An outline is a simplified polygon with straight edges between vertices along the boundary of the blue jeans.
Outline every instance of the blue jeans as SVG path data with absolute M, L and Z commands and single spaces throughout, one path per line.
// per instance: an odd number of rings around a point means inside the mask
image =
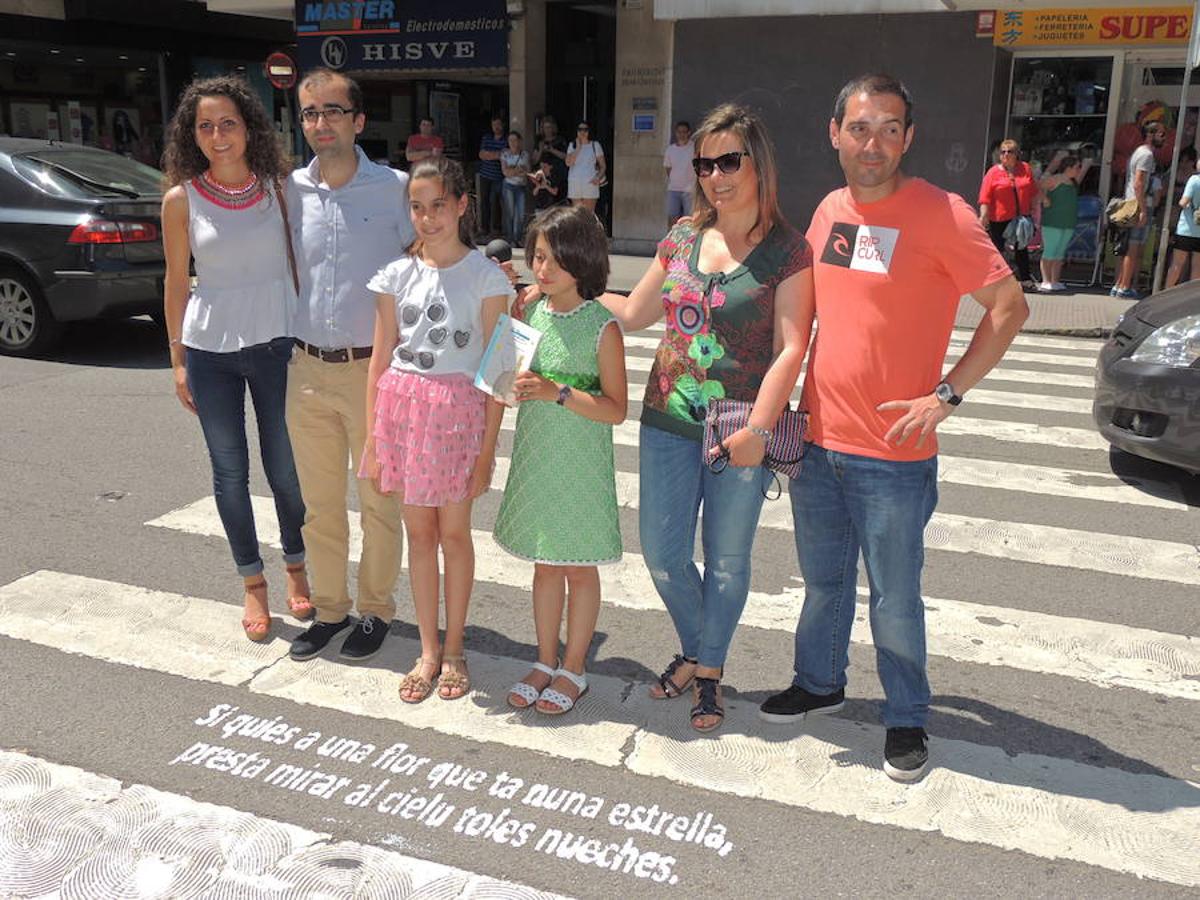
M 682 653 L 705 667 L 721 668 L 748 595 L 751 570 L 751 550 L 764 497 L 762 492 L 772 474 L 763 466 L 739 468 L 731 466 L 714 474 L 702 460 L 702 443 L 642 424 L 640 431 L 639 465 L 640 469 L 639 528 L 644 558 L 654 584 L 670 614 L 681 642 Z M 705 571 L 702 579 L 693 558 L 698 515 L 701 502 L 704 507 L 702 538 Z
M 921 575 L 924 558 L 924 530 L 937 504 L 937 458 L 915 462 L 890 461 L 833 451 L 808 444 L 800 477 L 789 484 L 800 568 L 805 582 L 805 598 L 795 637 L 795 684 L 814 694 L 827 695 L 845 687 L 851 628 L 855 613 L 858 558 L 862 549 L 869 585 L 869 614 L 879 673 L 885 695 L 882 717 L 886 727 L 924 727 L 931 695 L 926 672 L 926 647 Z
M 526 201 L 526 193 L 524 185 L 514 185 L 504 181 L 502 197 L 504 212 L 504 227 L 506 240 L 515 247 L 520 243 L 524 225 Z
M 245 390 L 249 387 L 257 421 L 262 463 L 273 494 L 279 523 L 284 561 L 289 564 L 304 561 L 305 555 L 301 532 L 305 511 L 285 420 L 288 365 L 294 346 L 293 339 L 282 337 L 233 352 L 217 353 L 188 348 L 186 362 L 188 385 L 195 403 L 212 465 L 215 502 L 240 575 L 248 577 L 264 571 L 251 506 L 249 487 L 249 460 L 244 407 Z
M 690 216 L 692 212 L 693 198 L 693 193 L 689 191 L 680 191 L 668 190 L 666 197 L 666 208 L 668 221 L 672 226 L 681 216 Z

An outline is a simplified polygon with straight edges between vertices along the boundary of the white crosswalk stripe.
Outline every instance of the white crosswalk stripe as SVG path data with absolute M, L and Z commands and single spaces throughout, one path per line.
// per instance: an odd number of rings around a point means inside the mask
M 472 740 L 552 753 L 736 796 L 754 798 L 906 829 L 933 830 L 951 838 L 1003 847 L 1050 859 L 1062 858 L 1184 885 L 1200 885 L 1200 856 L 1178 852 L 1200 832 L 1200 786 L 1164 777 L 1091 767 L 1070 760 L 1022 755 L 960 741 L 934 739 L 935 752 L 944 760 L 919 786 L 891 783 L 874 762 L 883 735 L 878 727 L 829 718 L 782 742 L 778 731 L 758 723 L 752 704 L 727 699 L 727 725 L 719 737 L 705 742 L 686 741 L 686 725 L 663 723 L 660 705 L 615 677 L 592 676 L 591 688 L 571 717 L 551 728 L 529 728 L 522 720 L 530 716 L 500 707 L 506 688 L 527 669 L 521 661 L 473 654 L 473 695 L 487 703 L 438 704 L 435 711 L 379 701 L 395 689 L 395 676 L 374 667 L 344 667 L 320 658 L 299 664 L 286 659 L 287 644 L 277 638 L 260 649 L 248 691 L 366 717 L 387 719 Z M 38 572 L 0 588 L 0 633 L 69 652 L 82 652 L 114 663 L 206 681 L 213 665 L 224 672 L 245 664 L 237 623 L 223 604 L 54 572 Z M 396 638 L 389 652 L 415 651 L 416 642 Z
M 1070 677 L 1105 686 L 1121 685 L 1160 694 L 1200 699 L 1200 640 L 1157 632 L 954 600 L 927 598 L 927 627 L 930 653 L 966 662 L 1005 666 Z M 663 607 L 640 555 L 628 551 L 620 563 L 600 568 L 604 604 L 611 606 L 660 613 Z M 795 585 L 775 594 L 752 590 L 741 620 L 745 625 L 792 632 L 803 600 L 802 584 L 797 576 Z M 473 531 L 476 554 L 476 580 L 524 590 L 531 582 L 531 565 L 500 550 L 487 531 Z M 207 498 L 146 523 L 153 526 L 217 538 L 224 536 L 212 499 Z M 279 536 L 272 503 L 268 498 L 254 498 L 260 541 L 278 548 Z M 852 636 L 855 643 L 871 643 L 864 607 L 860 606 Z M 351 522 L 351 558 L 357 560 L 361 552 L 361 531 Z M 772 518 L 765 527 L 780 527 L 780 521 Z M 974 535 L 973 531 L 960 540 L 967 544 Z M 771 517 L 782 507 L 770 506 Z
M 555 900 L 555 895 L 359 843 L 330 840 L 330 836 L 287 824 L 111 778 L 18 753 L 0 751 L 0 897 L 196 897 L 237 896 L 358 897 L 357 886 L 384 883 L 394 891 L 386 895 L 458 898 L 511 897 L 523 900 Z M 205 865 L 181 866 L 184 860 L 202 860 Z M 169 842 L 174 853 L 164 856 L 161 844 Z M 38 815 L 47 808 L 55 809 L 52 817 Z

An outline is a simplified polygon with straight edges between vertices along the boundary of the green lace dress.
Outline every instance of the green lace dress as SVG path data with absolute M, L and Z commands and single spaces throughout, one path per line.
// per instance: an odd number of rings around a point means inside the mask
M 552 565 L 598 565 L 620 561 L 622 550 L 615 485 L 612 426 L 587 419 L 551 401 L 528 401 L 519 405 L 510 470 L 493 535 L 502 548 L 520 558 Z M 526 311 L 525 321 L 544 333 L 530 368 L 550 379 L 593 394 L 600 394 L 598 347 L 602 331 L 614 318 L 597 300 L 586 301 L 568 313 L 553 313 L 542 297 Z

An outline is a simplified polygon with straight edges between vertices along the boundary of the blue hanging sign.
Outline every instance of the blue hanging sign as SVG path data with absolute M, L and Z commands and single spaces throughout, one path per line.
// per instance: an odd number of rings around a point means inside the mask
M 295 11 L 299 64 L 302 71 L 321 66 L 340 71 L 379 70 L 456 70 L 490 68 L 499 69 L 507 67 L 508 20 L 505 0 L 457 0 L 453 4 L 440 0 L 296 0 Z

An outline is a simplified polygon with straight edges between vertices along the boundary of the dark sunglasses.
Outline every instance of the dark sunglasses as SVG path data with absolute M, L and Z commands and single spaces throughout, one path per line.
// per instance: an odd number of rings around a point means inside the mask
M 716 166 L 724 174 L 732 174 L 740 170 L 743 157 L 749 157 L 750 153 L 746 151 L 732 151 L 713 158 L 696 156 L 692 161 L 692 165 L 696 174 L 701 177 L 711 176 Z
M 1014 149 L 1003 149 L 999 151 L 999 155 L 1014 155 L 1018 153 L 1018 151 Z

